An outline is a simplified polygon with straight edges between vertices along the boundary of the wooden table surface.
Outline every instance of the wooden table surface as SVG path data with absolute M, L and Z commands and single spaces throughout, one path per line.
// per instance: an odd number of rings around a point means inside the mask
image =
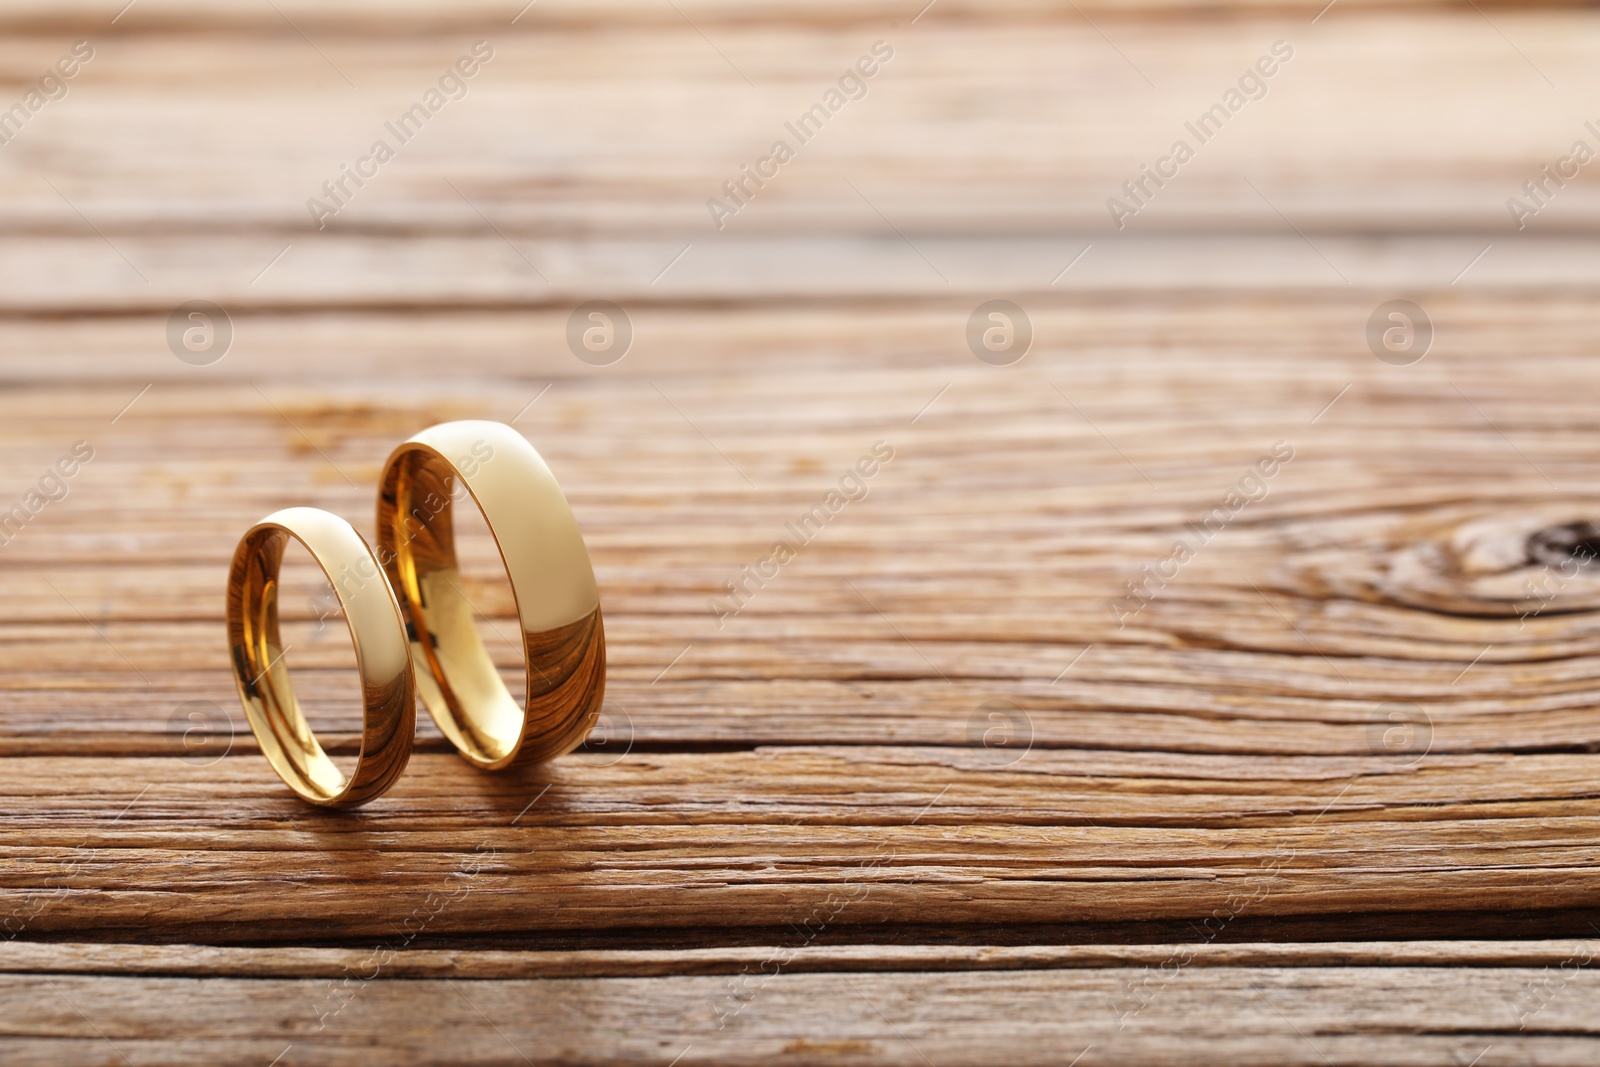
M 0 1059 L 8 1064 L 819 1063 L 1593 1064 L 1600 1056 L 1600 715 L 1600 481 L 1593 304 L 1600 282 L 1600 186 L 1574 142 L 1600 150 L 1600 14 L 1555 6 L 1273 3 L 721 0 L 249 2 L 28 0 L 0 19 L 0 917 Z M 407 773 L 389 794 L 352 813 L 296 801 L 262 759 L 235 699 L 222 628 L 224 573 L 237 536 L 264 513 L 297 503 L 335 510 L 371 537 L 377 472 L 395 442 L 455 417 L 511 421 L 548 459 L 584 529 L 602 593 L 611 656 L 603 737 L 524 774 L 476 773 L 425 720 Z M 285 595 L 294 676 L 320 730 L 348 756 L 359 711 L 351 650 L 303 558 Z M 508 592 L 480 528 L 469 533 L 470 589 L 507 679 L 520 679 Z M 575 307 L 595 299 L 620 305 L 633 335 L 621 360 L 585 362 L 569 343 Z M 993 299 L 1013 301 L 1027 354 L 971 347 Z M 176 344 L 190 300 L 219 305 L 209 349 Z M 793 154 L 737 204 L 725 190 L 783 139 Z M 1431 325 L 1383 348 L 1391 299 L 1413 300 Z M 802 144 L 786 127 L 820 102 L 827 124 Z M 385 126 L 421 103 L 427 123 L 401 143 Z M 1227 120 L 1202 141 L 1186 127 L 1221 102 Z

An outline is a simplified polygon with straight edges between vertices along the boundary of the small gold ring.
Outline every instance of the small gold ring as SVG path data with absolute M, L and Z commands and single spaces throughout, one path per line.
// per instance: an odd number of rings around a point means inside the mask
M 315 508 L 293 507 L 269 515 L 242 536 L 233 558 L 228 581 L 227 624 L 236 681 L 249 723 L 269 763 L 296 794 L 316 805 L 353 808 L 383 794 L 405 769 L 414 743 L 416 687 L 401 610 L 389 582 L 367 542 L 344 519 Z M 279 577 L 284 551 L 291 537 L 305 546 L 333 585 L 353 638 L 364 697 L 362 743 L 354 774 L 347 779 L 326 754 L 308 724 L 291 685 L 279 629 Z
M 377 521 L 379 553 L 406 616 L 420 695 L 442 732 L 471 763 L 488 770 L 543 761 L 576 748 L 591 730 L 603 702 L 606 660 L 600 598 L 585 543 L 565 496 L 537 451 L 509 425 L 487 421 L 458 421 L 433 426 L 404 441 L 388 458 L 380 482 Z M 522 632 L 527 680 L 527 697 L 521 708 L 507 690 L 474 625 L 472 604 L 461 588 L 451 509 L 456 500 L 470 500 L 482 511 L 508 574 Z

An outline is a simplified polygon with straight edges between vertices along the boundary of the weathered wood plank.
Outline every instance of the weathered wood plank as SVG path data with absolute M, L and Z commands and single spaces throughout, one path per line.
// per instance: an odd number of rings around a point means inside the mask
M 499 979 L 645 977 L 761 973 L 761 964 L 781 959 L 784 974 L 1085 969 L 1158 966 L 1181 956 L 1184 968 L 1249 967 L 1337 968 L 1441 967 L 1510 968 L 1558 967 L 1594 953 L 1594 942 L 1582 940 L 1520 940 L 1294 942 L 1029 945 L 827 945 L 792 935 L 789 943 L 679 949 L 461 950 L 406 948 L 395 951 L 382 968 L 389 980 L 428 978 Z M 340 978 L 367 963 L 371 948 L 260 947 L 11 941 L 0 943 L 0 974 L 296 978 Z
M 444 27 L 470 28 L 509 22 L 518 10 L 496 0 L 468 0 L 444 6 L 429 0 L 354 0 L 333 8 L 310 0 L 282 0 L 274 5 L 300 25 L 339 31 L 410 36 Z M 782 26 L 788 23 L 837 25 L 907 19 L 917 12 L 891 0 L 820 0 L 814 3 L 780 0 L 675 0 L 676 6 L 699 22 Z M 228 30 L 265 29 L 284 32 L 283 20 L 244 0 L 141 0 L 138 20 L 117 20 L 118 33 L 179 32 L 197 27 Z M 522 15 L 518 23 L 597 26 L 682 25 L 682 20 L 646 0 L 593 0 L 587 3 L 563 3 L 558 1 Z M 1301 15 L 1305 5 L 1273 0 L 1078 0 L 1078 8 L 1111 16 L 1128 14 L 1170 18 L 1188 12 L 1263 12 Z M 109 24 L 111 17 L 96 0 L 19 0 L 7 6 L 1 26 L 27 32 L 60 26 Z M 941 0 L 941 10 L 960 19 L 1061 18 L 1059 6 L 1046 0 Z M 1345 0 L 1340 6 L 1355 10 L 1461 9 L 1468 5 L 1447 0 Z M 1487 0 L 1486 9 L 1558 9 L 1582 6 L 1572 0 L 1538 0 L 1525 4 Z
M 394 791 L 357 814 L 331 816 L 297 803 L 254 755 L 231 756 L 204 767 L 162 759 L 5 759 L 4 816 L 26 836 L 0 848 L 12 863 L 0 875 L 0 900 L 19 934 L 164 927 L 252 941 L 377 936 L 424 908 L 432 935 L 551 929 L 793 924 L 833 907 L 838 924 L 1064 922 L 1282 914 L 1587 907 L 1599 886 L 1594 839 L 1599 817 L 1588 756 L 1434 756 L 1402 769 L 1379 760 L 1129 755 L 1037 749 L 997 770 L 978 749 L 814 749 L 787 747 L 728 753 L 632 753 L 610 766 L 571 756 L 516 780 L 476 773 L 453 755 L 418 754 Z M 61 781 L 85 783 L 63 795 Z
M 1086 303 L 1122 298 L 1169 301 L 1256 298 L 1268 288 L 1280 299 L 1328 297 L 1337 302 L 1352 285 L 1367 307 L 1345 336 L 1356 336 L 1372 308 L 1402 291 L 1423 302 L 1431 313 L 1465 312 L 1484 289 L 1537 307 L 1553 292 L 1588 292 L 1600 285 L 1595 238 L 1582 232 L 1504 234 L 1486 226 L 1468 236 L 1317 234 L 1312 247 L 1299 235 L 1104 234 L 1077 228 L 1020 238 L 913 234 L 911 245 L 892 233 L 700 238 L 693 231 L 630 241 L 575 242 L 535 234 L 511 246 L 497 236 L 406 237 L 330 234 L 304 242 L 292 231 L 260 236 L 117 236 L 114 248 L 94 236 L 22 236 L 0 249 L 0 317 L 60 319 L 92 314 L 133 317 L 151 338 L 138 352 L 172 361 L 160 333 L 175 306 L 200 297 L 218 303 L 234 315 L 240 355 L 286 325 L 284 312 L 401 316 L 355 346 L 354 359 L 372 366 L 372 347 L 393 338 L 402 353 L 418 344 L 399 335 L 413 328 L 474 327 L 468 315 L 477 313 L 570 360 L 564 334 L 567 317 L 578 304 L 598 297 L 622 304 L 635 324 L 636 347 L 623 365 L 650 355 L 660 374 L 676 371 L 687 354 L 666 360 L 666 342 L 750 305 L 794 323 L 795 337 L 767 330 L 761 347 L 782 352 L 814 330 L 819 311 L 847 313 L 882 303 L 942 311 L 921 321 L 890 311 L 900 329 L 850 342 L 876 362 L 966 351 L 959 332 L 974 306 L 998 292 L 1043 315 L 1074 297 Z M 935 348 L 919 350 L 920 334 L 934 323 L 945 328 Z M 87 334 L 87 323 L 50 340 Z
M 501 268 L 527 288 L 540 279 L 493 231 L 514 236 L 546 276 L 560 278 L 573 253 L 536 253 L 550 237 L 662 235 L 673 248 L 644 274 L 647 281 L 689 240 L 707 247 L 737 235 L 849 232 L 881 237 L 1092 232 L 1113 245 L 1126 235 L 1221 230 L 1295 236 L 1285 217 L 1304 232 L 1480 233 L 1511 242 L 1523 232 L 1506 203 L 1562 160 L 1596 117 L 1580 105 L 1600 87 L 1600 40 L 1592 10 L 1526 10 L 1377 12 L 1344 2 L 1314 24 L 1302 5 L 1220 19 L 1193 11 L 1171 18 L 1092 16 L 1059 4 L 979 14 L 945 0 L 914 24 L 900 5 L 817 9 L 799 26 L 768 10 L 708 5 L 705 28 L 692 10 L 630 2 L 625 10 L 537 4 L 516 24 L 482 6 L 451 26 L 429 32 L 391 11 L 330 13 L 335 25 L 318 28 L 317 12 L 238 3 L 210 19 L 193 4 L 170 16 L 144 0 L 123 18 L 8 35 L 0 65 L 19 88 L 37 80 L 80 33 L 99 49 L 64 98 L 43 108 L 0 153 L 0 228 L 98 238 L 84 219 L 114 239 L 152 280 L 182 265 L 215 232 L 251 233 L 260 248 L 237 267 L 247 283 L 288 242 L 301 242 L 284 267 L 335 233 L 479 234 L 498 244 Z M 496 58 L 404 144 L 383 126 L 417 101 L 476 39 L 490 40 Z M 785 129 L 880 39 L 896 54 L 805 144 Z M 1600 205 L 1594 182 L 1570 179 L 1526 227 L 1529 234 L 1594 233 Z M 1185 127 L 1223 97 L 1278 40 L 1294 54 L 1204 141 Z M 784 138 L 797 154 L 720 229 L 707 203 L 759 159 Z M 397 152 L 328 222 L 306 207 L 383 138 Z M 1162 186 L 1132 197 L 1124 189 L 1184 139 L 1197 155 Z M 109 250 L 99 280 L 143 289 L 144 282 Z M 170 253 L 132 239 L 163 233 L 183 238 Z M 1135 218 L 1114 218 L 1107 200 L 1143 203 Z M 411 255 L 446 256 L 450 249 L 421 242 Z
M 0 975 L 0 995 L 13 1010 L 0 1020 L 8 1062 L 23 1064 L 151 1062 L 212 1064 L 219 1058 L 264 1062 L 369 1063 L 376 1045 L 389 1063 L 437 1063 L 441 1048 L 457 1063 L 576 1062 L 1014 1064 L 1209 1064 L 1292 1065 L 1445 1063 L 1580 1065 L 1592 1064 L 1600 1025 L 1593 968 L 1574 968 L 1570 978 L 1549 968 L 1229 967 L 1187 969 L 1151 992 L 1143 1010 L 1118 1012 L 1152 971 L 1124 968 L 976 973 L 760 974 L 738 982 L 726 977 L 497 980 L 195 979 L 66 975 Z

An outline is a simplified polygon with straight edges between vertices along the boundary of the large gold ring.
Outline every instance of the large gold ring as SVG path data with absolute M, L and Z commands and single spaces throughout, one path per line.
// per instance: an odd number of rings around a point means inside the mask
M 388 457 L 380 483 L 377 522 L 379 553 L 406 615 L 420 695 L 441 730 L 470 762 L 487 770 L 543 761 L 571 750 L 587 737 L 603 702 L 606 658 L 598 590 L 584 540 L 562 490 L 536 450 L 509 425 L 487 421 L 459 421 L 432 426 L 405 441 Z M 509 577 L 522 632 L 527 681 L 525 704 L 521 708 L 503 683 L 475 627 L 473 605 L 461 588 L 452 515 L 454 502 L 474 500 L 487 522 Z
M 250 725 L 270 765 L 297 794 L 316 805 L 351 808 L 378 797 L 393 784 L 407 764 L 414 743 L 416 686 L 400 606 L 368 542 L 344 519 L 316 508 L 296 507 L 274 512 L 250 529 L 240 541 L 233 558 L 228 581 L 227 624 L 237 685 Z M 328 757 L 307 722 L 291 684 L 279 630 L 278 597 L 282 556 L 291 537 L 306 546 L 333 586 L 354 641 L 364 700 L 361 746 L 355 772 L 348 780 Z

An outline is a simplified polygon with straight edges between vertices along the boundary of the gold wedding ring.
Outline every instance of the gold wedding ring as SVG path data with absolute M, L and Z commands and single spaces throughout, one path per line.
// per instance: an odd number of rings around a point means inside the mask
M 537 451 L 510 426 L 488 420 L 438 424 L 406 440 L 390 455 L 380 481 L 377 522 L 379 554 L 406 617 L 418 690 L 439 728 L 471 763 L 488 770 L 545 760 L 576 748 L 590 731 L 603 701 L 606 657 L 598 590 L 584 541 L 565 496 Z M 451 508 L 461 501 L 474 501 L 486 520 L 508 574 L 521 628 L 527 679 L 526 698 L 521 707 L 506 688 L 475 627 L 473 605 L 461 588 Z
M 416 686 L 400 606 L 370 547 L 348 522 L 320 509 L 297 507 L 274 512 L 250 529 L 240 541 L 233 558 L 228 581 L 227 624 L 236 681 L 250 725 L 268 761 L 293 791 L 314 804 L 349 808 L 376 798 L 388 789 L 406 767 L 414 742 Z M 364 700 L 361 746 L 354 774 L 347 780 L 325 753 L 306 720 L 290 682 L 279 629 L 279 577 L 284 551 L 291 538 L 304 544 L 332 584 L 353 638 Z

